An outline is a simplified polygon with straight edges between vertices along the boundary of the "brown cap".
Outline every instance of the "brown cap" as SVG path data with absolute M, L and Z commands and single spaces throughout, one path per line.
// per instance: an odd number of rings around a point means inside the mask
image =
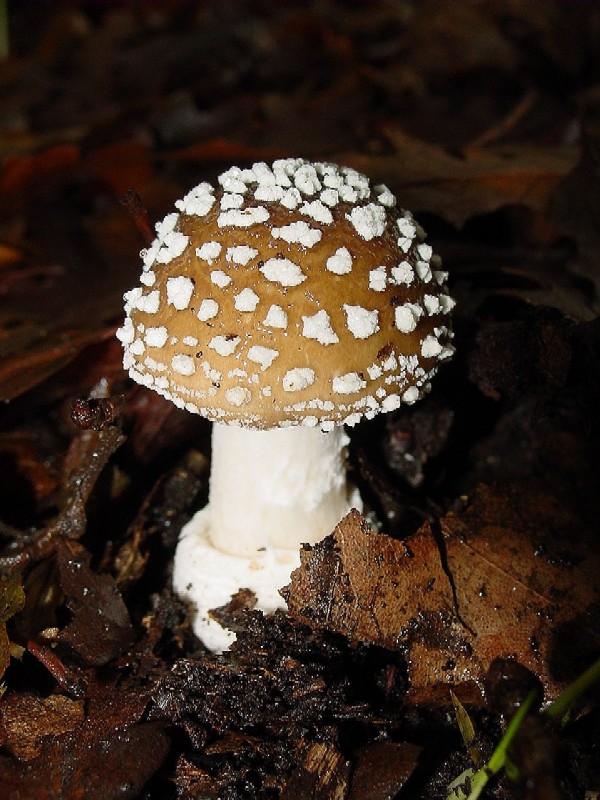
M 397 210 L 395 196 L 384 186 L 371 186 L 367 177 L 347 167 L 287 159 L 243 169 L 233 167 L 220 176 L 217 189 L 203 182 L 176 204 L 177 210 L 157 225 L 157 238 L 143 255 L 144 265 L 139 287 L 125 294 L 126 321 L 117 334 L 125 348 L 124 364 L 132 378 L 171 399 L 174 403 L 216 421 L 260 428 L 302 424 L 330 429 L 334 424 L 351 424 L 415 401 L 426 390 L 439 362 L 452 354 L 449 315 L 454 303 L 446 291 L 446 275 L 410 213 Z

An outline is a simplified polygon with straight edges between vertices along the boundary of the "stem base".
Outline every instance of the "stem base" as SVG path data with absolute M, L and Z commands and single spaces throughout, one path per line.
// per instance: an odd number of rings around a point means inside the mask
M 198 512 L 183 528 L 175 556 L 173 580 L 174 591 L 181 597 L 193 603 L 197 609 L 193 621 L 194 632 L 207 648 L 214 652 L 227 650 L 236 636 L 209 616 L 209 610 L 225 605 L 240 588 L 248 588 L 256 594 L 258 608 L 267 613 L 286 607 L 283 599 L 277 591 L 289 582 L 291 572 L 300 565 L 299 550 L 282 549 L 269 547 L 262 548 L 251 557 L 233 555 L 215 548 L 208 535 L 210 521 L 209 506 Z

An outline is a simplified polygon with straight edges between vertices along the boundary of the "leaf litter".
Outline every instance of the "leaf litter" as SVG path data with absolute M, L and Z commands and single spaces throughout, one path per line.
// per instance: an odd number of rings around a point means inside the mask
M 5 401 L 0 432 L 3 696 L 0 700 L 0 776 L 9 797 L 79 797 L 366 798 L 439 797 L 471 761 L 452 711 L 451 689 L 473 723 L 478 750 L 488 758 L 510 713 L 497 686 L 541 684 L 546 704 L 598 654 L 598 423 L 600 336 L 597 322 L 599 273 L 595 232 L 597 86 L 600 77 L 597 10 L 549 3 L 521 7 L 505 3 L 454 6 L 332 2 L 312 7 L 158 3 L 151 9 L 109 3 L 105 8 L 10 5 L 12 57 L 0 67 L 0 394 Z M 285 591 L 290 611 L 263 618 L 244 592 L 217 614 L 238 632 L 232 652 L 216 659 L 206 654 L 191 633 L 187 610 L 170 590 L 170 563 L 180 527 L 205 499 L 209 457 L 208 426 L 126 381 L 113 335 L 122 318 L 121 295 L 137 277 L 144 238 L 119 201 L 132 188 L 154 222 L 192 185 L 233 164 L 296 154 L 345 162 L 384 182 L 421 218 L 451 273 L 457 353 L 422 404 L 352 431 L 351 468 L 367 504 L 367 518 L 353 513 L 319 544 L 302 551 L 302 565 Z M 539 790 L 577 799 L 600 788 L 598 702 L 593 695 L 567 728 L 551 736 L 529 724 L 519 743 L 518 764 L 537 763 L 544 752 L 557 753 L 558 770 L 532 769 Z M 487 789 L 492 797 L 532 797 L 505 780 Z

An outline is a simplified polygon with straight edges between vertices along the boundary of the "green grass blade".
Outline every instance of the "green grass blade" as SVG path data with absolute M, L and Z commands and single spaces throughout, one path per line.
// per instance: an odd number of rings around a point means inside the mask
M 525 700 L 511 719 L 500 741 L 486 765 L 467 778 L 466 782 L 470 783 L 470 790 L 468 795 L 461 786 L 454 786 L 447 796 L 447 800 L 477 800 L 490 779 L 500 772 L 504 767 L 507 761 L 507 752 L 524 719 L 529 712 L 537 697 L 537 691 L 531 690 Z

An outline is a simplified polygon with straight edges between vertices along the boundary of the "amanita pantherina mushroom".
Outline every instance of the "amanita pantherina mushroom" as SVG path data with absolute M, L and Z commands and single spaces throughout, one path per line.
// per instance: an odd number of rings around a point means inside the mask
M 416 401 L 427 389 L 439 362 L 452 354 L 449 314 L 454 304 L 446 289 L 446 274 L 410 213 L 397 210 L 395 196 L 383 185 L 371 186 L 368 178 L 352 169 L 297 159 L 285 159 L 244 169 L 234 167 L 219 176 L 217 188 L 203 182 L 176 204 L 177 210 L 156 226 L 157 238 L 143 256 L 142 285 L 126 293 L 126 319 L 118 334 L 125 348 L 124 364 L 132 378 L 190 411 L 214 420 L 209 502 L 183 530 L 175 558 L 174 583 L 176 591 L 196 603 L 195 631 L 212 650 L 223 650 L 234 636 L 210 618 L 207 610 L 224 604 L 240 587 L 254 590 L 258 606 L 268 611 L 284 604 L 277 592 L 297 563 L 300 544 L 319 541 L 360 498 L 347 482 L 345 468 L 346 426 Z

